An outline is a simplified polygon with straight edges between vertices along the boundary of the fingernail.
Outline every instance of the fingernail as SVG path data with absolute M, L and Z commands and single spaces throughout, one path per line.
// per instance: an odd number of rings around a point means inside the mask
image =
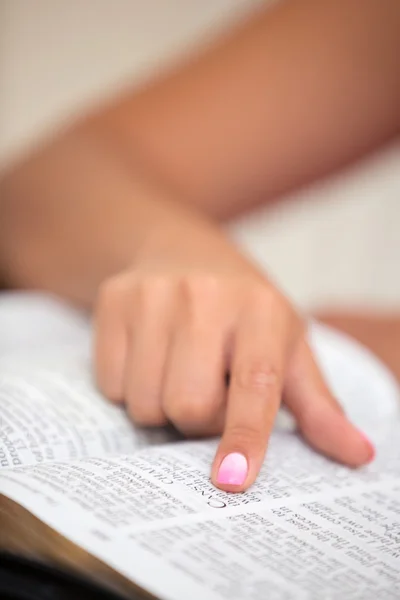
M 360 432 L 361 435 L 365 442 L 367 446 L 369 455 L 368 456 L 367 462 L 369 463 L 373 461 L 375 457 L 376 453 L 375 448 L 374 446 L 366 435 L 362 432 Z
M 220 465 L 217 477 L 217 482 L 221 484 L 238 485 L 242 485 L 246 479 L 248 471 L 248 465 L 246 457 L 244 455 L 235 452 L 227 455 L 223 460 Z

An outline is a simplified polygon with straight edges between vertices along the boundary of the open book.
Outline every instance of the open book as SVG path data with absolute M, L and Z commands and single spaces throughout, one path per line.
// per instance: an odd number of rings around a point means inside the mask
M 389 374 L 370 354 L 333 332 L 313 324 L 310 337 L 326 376 L 352 419 L 370 435 L 377 447 L 377 457 L 370 466 L 354 471 L 327 460 L 310 449 L 285 419 L 279 421 L 272 436 L 266 462 L 256 484 L 245 494 L 227 494 L 214 488 L 208 478 L 217 440 L 182 441 L 171 431 L 145 431 L 134 428 L 122 410 L 107 403 L 94 389 L 90 365 L 90 325 L 85 318 L 48 298 L 3 295 L 0 300 L 0 546 L 78 569 L 127 595 L 136 587 L 161 600 L 280 600 L 331 599 L 394 600 L 400 598 L 400 419 L 397 387 Z

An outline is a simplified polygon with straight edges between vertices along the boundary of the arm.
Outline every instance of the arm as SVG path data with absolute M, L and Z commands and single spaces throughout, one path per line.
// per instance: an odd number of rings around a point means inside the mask
M 279 194 L 315 179 L 357 158 L 400 132 L 400 5 L 398 0 L 287 0 L 265 9 L 195 58 L 142 91 L 123 99 L 109 110 L 107 125 L 127 150 L 137 149 L 190 201 L 213 216 L 226 217 L 249 208 L 258 202 L 269 202 Z
M 123 403 L 135 423 L 154 426 L 170 422 L 187 435 L 223 435 L 212 466 L 212 480 L 218 487 L 239 492 L 253 483 L 262 464 L 270 433 L 284 390 L 286 402 L 308 442 L 328 456 L 354 466 L 368 462 L 374 453 L 371 445 L 345 418 L 322 378 L 304 337 L 301 318 L 270 282 L 233 247 L 214 224 L 176 200 L 139 171 L 132 173 L 101 144 L 83 136 L 75 136 L 45 151 L 37 161 L 46 161 L 48 172 L 46 184 L 22 214 L 12 211 L 14 204 L 6 203 L 11 215 L 0 241 L 4 245 L 16 282 L 49 289 L 91 308 L 97 295 L 95 315 L 95 370 L 99 387 L 106 397 L 117 403 Z M 35 189 L 37 164 L 34 160 L 23 168 L 20 178 L 9 182 L 7 195 L 18 203 L 24 190 Z M 23 247 L 14 239 L 15 231 L 19 232 Z M 229 389 L 224 385 L 227 371 L 230 375 Z M 58 193 L 54 194 L 54 183 L 58 183 Z
M 3 179 L 1 186 L 0 269 L 12 285 L 47 288 L 92 308 L 96 295 L 96 375 L 103 393 L 116 402 L 124 402 L 134 421 L 151 426 L 169 421 L 187 435 L 223 434 L 212 468 L 212 481 L 224 489 L 239 492 L 253 483 L 261 466 L 274 420 L 283 395 L 307 441 L 324 454 L 353 466 L 364 464 L 374 456 L 370 443 L 347 420 L 327 388 L 307 344 L 301 318 L 264 275 L 231 245 L 209 216 L 222 216 L 243 204 L 245 190 L 253 200 L 260 191 L 273 194 L 287 180 L 293 185 L 318 172 L 321 139 L 314 123 L 315 106 L 303 101 L 292 106 L 290 81 L 296 74 L 294 52 L 286 54 L 286 48 L 297 47 L 302 84 L 310 99 L 323 105 L 318 126 L 329 132 L 332 113 L 331 88 L 319 97 L 314 72 L 301 71 L 312 59 L 321 78 L 324 71 L 319 64 L 331 55 L 330 25 L 336 29 L 345 15 L 324 2 L 325 11 L 335 13 L 337 20 L 325 17 L 326 52 L 317 44 L 315 55 L 299 52 L 308 43 L 302 10 L 324 15 L 310 0 L 293 0 L 256 20 L 189 68 L 137 96 L 137 102 L 118 104 L 69 130 Z M 381 69 L 392 82 L 393 23 L 396 13 L 394 4 L 380 0 L 384 15 L 374 15 L 374 4 L 365 0 L 362 7 L 368 12 L 367 24 L 388 22 L 385 34 L 390 52 L 382 54 L 379 43 L 372 54 L 380 65 L 374 72 L 373 82 L 381 91 L 371 93 L 370 113 L 377 107 L 373 141 L 387 137 L 395 122 L 392 100 L 382 106 Z M 198 110 L 185 112 L 201 90 L 208 93 L 216 76 L 228 101 L 234 91 L 243 91 L 249 114 L 245 127 L 236 123 L 243 104 L 232 100 L 223 121 L 216 94 L 204 113 L 210 160 L 197 121 Z M 164 138 L 169 121 L 176 118 L 170 152 L 178 167 L 175 172 L 155 142 Z M 338 82 L 350 83 L 345 48 L 338 65 Z M 343 139 L 327 138 L 337 151 L 325 156 L 324 166 L 335 164 Z M 353 21 L 355 39 L 365 40 L 363 28 Z M 348 106 L 340 104 L 338 116 L 345 125 Z M 267 70 L 273 84 L 261 83 L 258 98 L 259 79 Z M 360 137 L 356 146 L 360 149 L 370 137 Z M 304 107 L 295 116 L 291 112 L 297 105 Z M 302 123 L 306 104 L 308 124 Z M 190 159 L 186 169 L 183 158 L 187 154 Z M 231 81 L 230 68 L 238 71 Z M 230 377 L 228 390 L 225 385 L 227 372 Z M 365 131 L 361 126 L 351 133 Z
M 397 64 L 400 53 L 400 5 L 398 0 L 288 0 L 263 11 L 214 46 L 164 78 L 96 113 L 16 168 L 0 182 L 0 272 L 10 285 L 45 287 L 91 305 L 100 281 L 133 261 L 145 227 L 156 226 L 158 209 L 165 214 L 158 192 L 152 202 L 147 191 L 144 199 L 137 199 L 140 187 L 135 180 L 139 159 L 158 178 L 180 194 L 180 202 L 214 217 L 227 217 L 258 202 L 271 200 L 277 193 L 309 181 L 354 158 L 400 131 L 400 72 Z

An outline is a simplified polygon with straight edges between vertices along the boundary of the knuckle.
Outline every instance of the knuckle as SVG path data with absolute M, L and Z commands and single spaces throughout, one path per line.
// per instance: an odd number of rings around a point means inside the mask
M 185 298 L 189 304 L 198 304 L 207 306 L 212 305 L 220 294 L 221 288 L 221 284 L 217 276 L 209 274 L 199 274 L 197 275 L 191 275 L 182 278 L 180 283 L 182 292 Z
M 142 299 L 145 303 L 154 301 L 158 301 L 163 298 L 164 298 L 168 291 L 170 283 L 169 282 L 168 277 L 161 275 L 154 275 L 144 278 L 140 283 L 139 288 L 139 292 Z
M 96 375 L 95 373 L 97 386 L 100 392 L 110 401 L 114 404 L 123 404 L 123 396 L 119 378 L 108 373 L 101 369 L 97 368 Z
M 266 306 L 274 305 L 277 301 L 277 293 L 275 289 L 267 282 L 261 281 L 263 282 L 258 282 L 254 285 L 252 287 L 250 291 L 250 300 L 253 305 L 260 308 L 265 309 Z
M 140 406 L 132 405 L 128 405 L 128 413 L 132 421 L 137 425 L 143 427 L 158 427 L 166 424 L 166 418 L 163 412 L 160 407 L 142 405 Z
M 135 316 L 142 315 L 153 315 L 163 311 L 167 308 L 170 296 L 169 294 L 170 284 L 167 277 L 159 276 L 151 276 L 140 280 L 137 284 L 134 300 L 129 307 L 130 314 Z
M 153 381 L 146 380 L 141 372 L 141 375 L 131 373 L 130 378 L 125 383 L 125 395 L 126 409 L 129 416 L 137 425 L 148 426 L 154 426 L 161 424 L 165 421 L 165 416 L 162 410 L 158 378 L 156 376 Z
M 265 312 L 267 311 L 279 317 L 280 315 L 288 321 L 295 314 L 289 302 L 280 291 L 268 282 L 258 282 L 252 289 L 250 293 L 250 302 L 257 311 Z
M 232 426 L 225 431 L 225 437 L 229 439 L 231 447 L 236 447 L 239 449 L 251 447 L 255 452 L 260 451 L 265 447 L 267 440 L 267 435 L 264 426 L 262 429 L 255 424 L 242 424 L 237 426 Z
M 280 387 L 281 377 L 279 370 L 271 363 L 263 360 L 255 360 L 238 367 L 234 373 L 234 382 L 239 389 L 247 392 L 259 395 L 272 394 L 278 392 Z
M 174 423 L 184 425 L 195 425 L 207 423 L 212 419 L 213 413 L 213 404 L 205 399 L 203 395 L 183 391 L 178 394 L 173 395 L 174 400 L 166 400 L 165 407 L 168 418 Z
M 98 292 L 97 301 L 97 311 L 107 310 L 113 307 L 120 301 L 121 295 L 123 295 L 127 288 L 127 282 L 125 276 L 116 276 L 107 280 L 101 284 Z
M 200 331 L 204 331 L 204 327 L 211 321 L 215 321 L 216 315 L 220 314 L 221 300 L 223 291 L 221 282 L 214 275 L 202 274 L 185 278 L 180 281 L 182 298 L 184 303 L 185 317 L 187 321 L 187 325 L 193 333 Z

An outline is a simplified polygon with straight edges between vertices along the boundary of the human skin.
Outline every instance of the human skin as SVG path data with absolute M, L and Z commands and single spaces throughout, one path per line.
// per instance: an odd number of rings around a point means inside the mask
M 226 490 L 241 491 L 253 483 L 262 463 L 276 413 L 283 398 L 309 443 L 330 457 L 355 467 L 369 461 L 374 453 L 369 443 L 347 420 L 325 384 L 306 343 L 302 319 L 290 302 L 224 235 L 218 222 L 265 202 L 277 201 L 280 193 L 314 180 L 377 147 L 398 134 L 400 98 L 400 6 L 397 0 L 289 0 L 260 13 L 203 52 L 152 83 L 92 112 L 14 166 L 0 181 L 0 272 L 8 286 L 49 290 L 94 311 L 96 332 L 95 363 L 99 387 L 113 402 L 125 402 L 134 421 L 148 426 L 171 421 L 187 435 L 223 434 L 212 469 L 212 482 Z M 219 478 L 221 463 L 233 453 L 226 475 Z M 227 371 L 230 375 L 229 389 L 224 385 Z

